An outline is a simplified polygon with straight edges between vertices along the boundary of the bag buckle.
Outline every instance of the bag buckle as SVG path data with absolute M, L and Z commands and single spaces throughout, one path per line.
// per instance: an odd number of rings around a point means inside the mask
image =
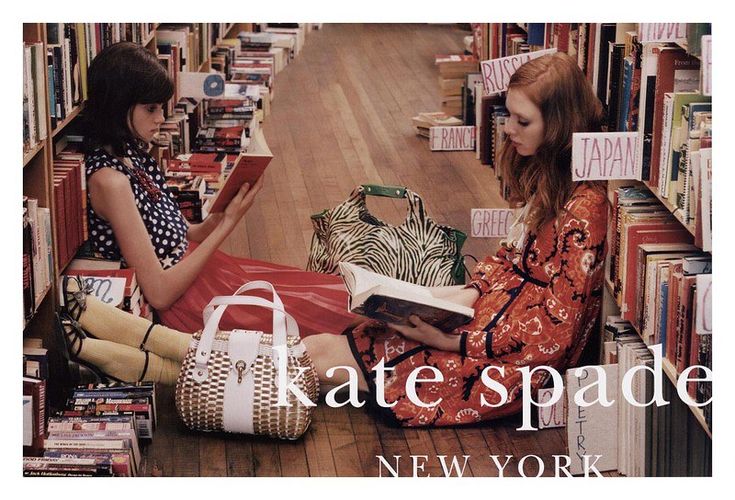
M 241 384 L 243 379 L 244 374 L 248 372 L 249 368 L 244 360 L 238 360 L 235 364 L 235 371 L 236 369 L 238 375 L 238 379 L 237 380 L 238 384 Z

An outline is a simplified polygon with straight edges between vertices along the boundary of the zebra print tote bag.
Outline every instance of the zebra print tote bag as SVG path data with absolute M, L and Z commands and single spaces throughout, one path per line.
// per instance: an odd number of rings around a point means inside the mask
M 461 249 L 467 236 L 461 231 L 435 223 L 425 212 L 421 196 L 406 188 L 385 186 L 363 185 L 357 187 L 346 201 L 311 217 L 314 229 L 307 269 L 324 273 L 337 274 L 339 261 L 349 262 L 390 277 L 425 286 L 442 286 L 464 284 L 465 270 Z M 370 214 L 366 205 L 366 195 L 385 196 L 395 198 L 405 198 L 408 203 L 408 214 L 406 220 L 398 226 L 389 225 Z

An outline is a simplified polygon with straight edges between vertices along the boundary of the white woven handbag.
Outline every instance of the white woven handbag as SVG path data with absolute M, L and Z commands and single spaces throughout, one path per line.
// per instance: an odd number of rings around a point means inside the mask
M 204 330 L 194 335 L 177 380 L 175 399 L 178 414 L 189 428 L 204 431 L 220 431 L 264 435 L 287 439 L 297 439 L 305 432 L 311 421 L 312 411 L 319 394 L 319 383 L 315 368 L 300 339 L 298 325 L 292 316 L 285 311 L 281 300 L 270 283 L 263 281 L 254 281 L 240 287 L 233 296 L 214 297 L 204 311 Z M 264 307 L 273 310 L 273 334 L 248 330 L 219 331 L 218 326 L 225 309 L 231 305 Z M 259 297 L 239 295 L 244 292 L 258 289 L 269 290 L 273 295 L 272 302 Z

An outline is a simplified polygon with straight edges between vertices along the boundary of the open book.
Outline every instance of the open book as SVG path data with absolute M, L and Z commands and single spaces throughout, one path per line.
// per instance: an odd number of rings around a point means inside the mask
M 339 269 L 349 293 L 349 310 L 353 313 L 386 322 L 404 325 L 409 325 L 408 317 L 413 314 L 442 331 L 449 332 L 471 320 L 474 316 L 474 309 L 432 295 L 430 288 L 406 282 L 381 275 L 347 262 L 339 262 Z
M 211 213 L 223 212 L 234 197 L 242 185 L 247 182 L 252 186 L 261 176 L 272 159 L 272 154 L 265 140 L 262 130 L 257 129 L 250 141 L 247 151 L 239 154 L 232 170 L 214 199 L 209 204 L 208 212 Z

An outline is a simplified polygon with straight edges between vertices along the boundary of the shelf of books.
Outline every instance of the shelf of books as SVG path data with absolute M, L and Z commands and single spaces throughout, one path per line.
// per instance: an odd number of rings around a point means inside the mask
M 166 120 L 151 152 L 158 160 L 186 216 L 195 223 L 206 217 L 208 200 L 213 199 L 239 154 L 247 149 L 251 138 L 269 110 L 275 76 L 298 53 L 311 26 L 302 24 L 202 23 L 24 23 L 23 152 L 24 403 L 29 437 L 33 433 L 32 445 L 24 449 L 24 453 L 44 454 L 43 460 L 28 460 L 23 466 L 28 475 L 56 475 L 47 469 L 62 468 L 55 453 L 63 453 L 64 446 L 76 446 L 73 440 L 85 437 L 67 435 L 85 422 L 85 429 L 101 430 L 109 420 L 93 417 L 81 407 L 83 398 L 79 387 L 69 400 L 70 391 L 84 376 L 62 358 L 63 346 L 57 345 L 54 314 L 59 300 L 58 282 L 64 274 L 80 276 L 95 290 L 105 281 L 121 309 L 150 318 L 153 314 L 138 286 L 134 269 L 121 269 L 121 263 L 101 260 L 92 255 L 87 242 L 86 206 L 87 202 L 80 121 L 87 96 L 87 70 L 90 62 L 105 47 L 119 41 L 133 41 L 153 52 L 175 82 L 175 94 L 165 108 Z M 227 81 L 225 95 L 217 100 L 182 94 L 180 79 L 185 72 L 214 72 L 222 73 Z M 79 463 L 80 469 L 93 475 L 135 475 L 139 459 L 132 450 L 138 443 L 123 432 L 115 437 L 124 466 L 101 467 L 99 463 Z M 141 440 L 138 413 L 150 412 L 154 399 L 149 388 L 132 387 L 92 388 L 112 398 L 130 399 L 131 394 L 142 393 L 127 414 L 136 415 L 133 424 Z M 45 420 L 49 423 L 45 449 L 37 440 L 43 436 Z M 101 458 L 84 455 L 79 461 Z M 55 410 L 60 418 L 47 418 Z
M 707 475 L 711 467 L 711 402 L 710 381 L 688 382 L 687 391 L 693 404 L 683 404 L 674 389 L 682 372 L 695 365 L 711 368 L 711 176 L 712 108 L 709 90 L 708 24 L 664 23 L 656 26 L 625 23 L 500 23 L 472 25 L 472 50 L 464 54 L 437 56 L 443 114 L 413 118 L 419 134 L 428 134 L 428 127 L 444 124 L 477 126 L 476 157 L 496 173 L 504 199 L 510 195 L 499 171 L 495 169 L 508 115 L 502 95 L 485 95 L 479 62 L 553 48 L 575 57 L 603 105 L 607 132 L 636 132 L 639 146 L 636 160 L 642 175 L 636 180 L 608 181 L 608 193 L 612 211 L 609 227 L 600 351 L 602 364 L 618 363 L 619 367 L 653 363 L 648 346 L 661 344 L 663 372 L 671 383 L 666 386 L 672 405 L 645 411 L 641 417 L 650 425 L 640 460 L 620 460 L 618 471 L 624 474 L 669 475 Z M 688 453 L 670 440 L 673 432 L 689 433 Z M 676 451 L 684 454 L 681 462 L 666 462 L 660 457 Z M 651 448 L 656 440 L 669 443 L 651 454 Z M 688 378 L 707 378 L 699 367 Z M 635 425 L 633 418 L 619 421 L 621 425 Z M 707 456 L 703 468 L 692 465 Z M 643 389 L 650 390 L 649 379 Z

